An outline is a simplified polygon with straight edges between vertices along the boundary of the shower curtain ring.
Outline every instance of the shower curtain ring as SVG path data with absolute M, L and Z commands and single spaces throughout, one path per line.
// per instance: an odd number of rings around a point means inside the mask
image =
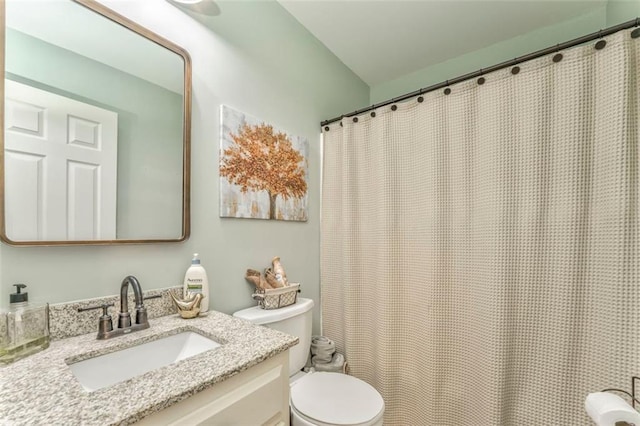
M 512 63 L 512 67 L 511 71 L 512 75 L 515 75 L 519 73 L 520 72 L 520 68 L 521 67 L 517 66 L 518 62 L 518 58 L 517 57 L 513 59 Z
M 483 76 L 483 70 L 482 67 L 479 71 L 479 79 L 478 77 L 477 82 L 479 85 L 483 85 L 485 82 L 485 78 Z
M 599 30 L 598 32 L 598 36 L 599 40 L 596 42 L 594 46 L 596 50 L 600 50 L 604 48 L 605 47 L 607 43 L 605 39 L 604 41 L 602 34 L 602 30 Z
M 449 80 L 446 80 L 445 85 L 446 83 L 446 88 L 444 89 L 444 93 L 445 95 L 449 95 L 451 92 L 451 88 L 447 86 L 449 86 Z

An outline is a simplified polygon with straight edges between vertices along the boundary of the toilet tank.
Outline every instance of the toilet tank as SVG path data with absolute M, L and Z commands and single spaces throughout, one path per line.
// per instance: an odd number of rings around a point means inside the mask
M 233 316 L 247 320 L 255 324 L 262 325 L 295 336 L 299 338 L 299 343 L 290 349 L 289 366 L 289 376 L 296 374 L 305 366 L 310 348 L 312 328 L 312 310 L 314 303 L 312 299 L 298 298 L 297 303 L 283 308 L 270 310 L 264 310 L 257 306 L 239 311 L 234 313 Z

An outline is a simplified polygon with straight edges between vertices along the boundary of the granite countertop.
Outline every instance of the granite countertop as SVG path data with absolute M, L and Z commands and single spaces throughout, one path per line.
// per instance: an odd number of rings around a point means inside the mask
M 163 409 L 280 353 L 297 344 L 298 338 L 211 310 L 203 317 L 186 320 L 176 314 L 149 320 L 151 328 L 108 340 L 96 341 L 96 332 L 52 342 L 48 349 L 9 365 L 0 368 L 0 424 L 15 425 L 29 424 L 100 425 L 131 424 L 152 413 Z M 221 346 L 123 382 L 89 393 L 85 391 L 66 364 L 80 361 L 184 331 L 194 331 L 219 342 Z

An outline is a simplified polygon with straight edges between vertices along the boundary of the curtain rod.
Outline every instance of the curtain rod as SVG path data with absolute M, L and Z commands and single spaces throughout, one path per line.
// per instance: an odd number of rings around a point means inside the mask
M 329 124 L 342 120 L 343 118 L 355 116 L 375 109 L 384 106 L 409 99 L 420 95 L 471 79 L 502 69 L 512 66 L 572 47 L 610 35 L 619 31 L 634 27 L 640 26 L 640 17 L 590 34 L 531 53 L 526 55 L 466 74 L 460 76 L 453 79 L 432 85 L 370 106 L 330 119 L 321 122 L 321 126 L 326 126 Z M 632 38 L 640 37 L 640 28 L 632 32 Z

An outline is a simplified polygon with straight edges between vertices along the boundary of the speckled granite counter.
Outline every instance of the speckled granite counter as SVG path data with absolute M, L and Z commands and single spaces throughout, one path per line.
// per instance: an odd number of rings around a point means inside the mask
M 161 410 L 284 351 L 296 344 L 297 338 L 217 312 L 209 312 L 207 316 L 184 321 L 177 314 L 151 320 L 149 329 L 103 341 L 97 341 L 94 333 L 52 342 L 47 350 L 4 367 L 0 367 L 0 425 L 62 424 L 67 425 L 98 425 L 131 424 L 152 413 Z M 85 391 L 68 368 L 69 364 L 184 331 L 195 331 L 222 344 L 217 348 L 115 385 L 89 393 Z

